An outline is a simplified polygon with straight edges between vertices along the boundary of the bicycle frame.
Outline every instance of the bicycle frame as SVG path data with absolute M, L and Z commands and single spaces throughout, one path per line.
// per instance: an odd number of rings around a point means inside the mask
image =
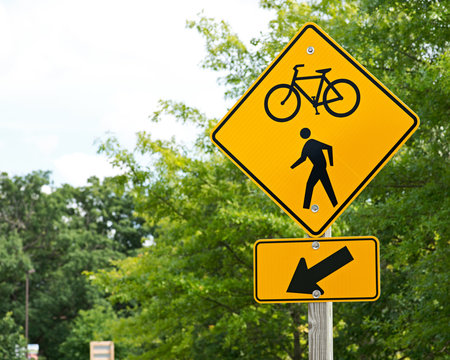
M 324 102 L 319 102 L 320 95 L 325 81 L 329 87 L 331 83 L 327 78 L 325 74 L 320 75 L 308 76 L 301 77 L 297 76 L 299 70 L 295 69 L 293 78 L 291 84 L 291 89 L 288 94 L 286 98 L 281 103 L 284 104 L 291 94 L 293 88 L 296 88 L 313 106 L 316 110 L 318 106 L 324 105 Z M 311 97 L 295 82 L 302 80 L 310 80 L 313 79 L 319 79 L 321 80 L 319 84 L 316 96 Z M 333 99 L 327 99 L 327 103 L 338 101 L 343 99 L 342 95 L 338 92 L 334 85 L 332 88 L 335 93 L 337 97 Z

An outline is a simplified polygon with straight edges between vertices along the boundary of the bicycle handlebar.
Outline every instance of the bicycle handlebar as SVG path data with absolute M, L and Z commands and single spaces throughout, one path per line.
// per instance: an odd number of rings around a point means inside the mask
M 294 70 L 295 70 L 300 67 L 304 67 L 304 64 L 299 64 L 294 66 Z

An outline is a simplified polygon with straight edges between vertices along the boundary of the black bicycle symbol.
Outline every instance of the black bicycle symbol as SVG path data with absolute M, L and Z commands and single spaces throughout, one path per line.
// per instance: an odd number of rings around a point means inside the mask
M 291 84 L 280 84 L 276 85 L 269 90 L 265 98 L 264 107 L 267 114 L 271 119 L 280 122 L 285 122 L 291 120 L 296 116 L 300 109 L 301 102 L 300 93 L 310 102 L 315 109 L 316 115 L 320 115 L 317 109 L 322 104 L 328 113 L 336 117 L 345 117 L 350 115 L 358 108 L 360 101 L 360 93 L 358 87 L 351 81 L 347 79 L 338 79 L 331 82 L 327 79 L 326 75 L 332 68 L 316 70 L 320 75 L 298 77 L 298 68 L 303 67 L 304 63 L 294 66 L 294 74 Z M 310 97 L 299 85 L 297 81 L 311 79 L 320 79 L 316 96 Z M 328 83 L 323 92 L 323 100 L 319 102 L 324 82 Z M 294 100 L 288 101 L 292 94 L 295 95 Z

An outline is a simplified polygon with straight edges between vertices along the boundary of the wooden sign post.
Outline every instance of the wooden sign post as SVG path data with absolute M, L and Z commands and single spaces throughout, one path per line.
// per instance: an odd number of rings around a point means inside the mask
M 319 302 L 317 303 L 308 303 L 308 336 L 309 356 L 309 360 L 333 360 L 333 302 Z M 331 227 L 325 231 L 325 237 L 331 237 Z

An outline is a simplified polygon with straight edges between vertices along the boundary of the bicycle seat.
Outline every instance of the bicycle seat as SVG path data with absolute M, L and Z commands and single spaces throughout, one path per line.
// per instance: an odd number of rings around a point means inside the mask
M 330 68 L 326 68 L 328 69 L 324 69 L 316 70 L 317 74 L 318 73 L 324 74 L 330 71 L 332 69 Z

